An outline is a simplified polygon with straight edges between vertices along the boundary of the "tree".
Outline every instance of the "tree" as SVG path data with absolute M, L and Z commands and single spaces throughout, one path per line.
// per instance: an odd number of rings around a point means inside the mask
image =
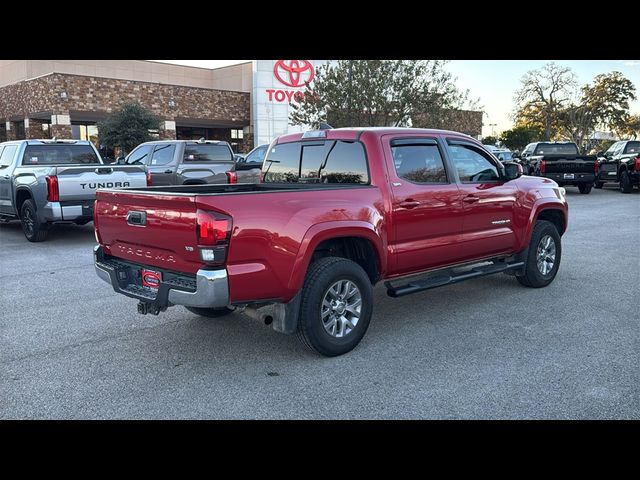
M 487 136 L 482 138 L 482 143 L 486 145 L 494 145 L 498 142 L 498 138 L 495 136 Z
M 515 94 L 516 109 L 515 116 L 516 124 L 527 127 L 542 127 L 545 140 L 550 141 L 555 132 L 554 126 L 557 121 L 558 113 L 569 100 L 572 90 L 577 84 L 575 75 L 570 68 L 560 66 L 552 62 L 539 69 L 527 72 L 521 79 L 522 86 Z
M 135 102 L 124 104 L 119 111 L 115 112 L 102 122 L 98 122 L 98 127 L 100 143 L 112 148 L 119 147 L 123 150 L 124 154 L 129 152 L 138 145 L 145 142 L 153 139 L 148 130 L 160 129 L 161 119 L 153 114 L 139 103 Z
M 468 92 L 461 92 L 456 86 L 453 76 L 443 69 L 444 61 L 342 60 L 334 64 L 328 63 L 318 68 L 312 89 L 307 83 L 304 93 L 298 104 L 292 104 L 290 124 L 316 126 L 321 122 L 329 122 L 333 127 L 348 126 L 404 126 L 430 121 L 432 127 L 438 127 L 447 120 L 443 111 L 461 107 L 468 102 Z
M 618 133 L 621 138 L 634 139 L 640 137 L 640 115 L 629 115 L 626 120 L 624 124 L 618 131 Z
M 619 72 L 614 72 L 607 74 L 601 74 L 596 76 L 592 84 L 585 85 L 581 89 L 581 96 L 579 100 L 559 110 L 556 121 L 559 132 L 563 134 L 578 145 L 583 150 L 588 148 L 587 142 L 597 128 L 616 131 L 619 136 L 625 128 L 629 117 L 629 101 L 635 99 L 635 86 Z
M 515 126 L 514 128 L 502 132 L 499 138 L 501 143 L 511 150 L 521 152 L 527 144 L 541 140 L 545 132 L 541 128 L 520 126 Z

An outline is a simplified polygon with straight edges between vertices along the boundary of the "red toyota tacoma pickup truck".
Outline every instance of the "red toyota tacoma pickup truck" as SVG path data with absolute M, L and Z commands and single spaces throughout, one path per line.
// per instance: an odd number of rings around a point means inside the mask
M 551 179 L 523 176 L 520 164 L 502 164 L 472 137 L 451 131 L 393 128 L 350 128 L 312 131 L 281 136 L 270 145 L 259 184 L 202 185 L 99 190 L 94 208 L 96 273 L 120 293 L 138 300 L 138 312 L 156 314 L 173 305 L 183 305 L 190 311 L 206 317 L 217 317 L 237 310 L 270 324 L 279 332 L 296 333 L 307 346 L 326 356 L 340 355 L 353 349 L 366 333 L 373 311 L 373 285 L 383 280 L 390 296 L 395 297 L 500 272 L 512 275 L 524 286 L 543 287 L 554 281 L 561 259 L 561 237 L 567 228 L 568 208 L 563 189 Z

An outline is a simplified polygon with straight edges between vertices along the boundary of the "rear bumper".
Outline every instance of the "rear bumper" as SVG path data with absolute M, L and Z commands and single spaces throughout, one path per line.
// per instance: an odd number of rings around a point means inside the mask
M 102 247 L 99 245 L 94 248 L 94 260 L 96 275 L 112 286 L 114 291 L 147 303 L 155 304 L 158 308 L 163 309 L 172 305 L 180 305 L 205 308 L 222 308 L 229 305 L 229 295 L 228 278 L 226 269 L 210 270 L 200 269 L 195 276 L 182 276 L 175 274 L 169 279 L 161 281 L 158 290 L 142 286 L 136 281 L 136 274 L 143 265 L 137 265 L 121 261 L 112 257 L 105 257 Z
M 593 183 L 596 177 L 594 173 L 573 173 L 574 178 L 565 178 L 564 173 L 546 173 L 541 175 L 542 176 L 553 180 L 562 185 L 575 185 L 589 183 Z
M 597 181 L 602 182 L 613 182 L 618 183 L 617 172 L 615 171 L 612 172 L 600 171 L 598 175 L 597 176 Z
M 81 202 L 76 205 L 63 205 L 59 202 L 47 202 L 39 211 L 41 214 L 41 221 L 46 222 L 71 222 L 79 220 L 91 220 L 93 217 L 93 202 Z

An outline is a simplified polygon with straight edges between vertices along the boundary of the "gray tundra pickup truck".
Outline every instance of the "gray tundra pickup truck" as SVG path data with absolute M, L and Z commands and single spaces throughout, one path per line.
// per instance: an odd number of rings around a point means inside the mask
M 97 150 L 90 141 L 54 140 L 23 140 L 0 143 L 0 221 L 20 220 L 27 240 L 37 242 L 45 240 L 51 225 L 61 223 L 85 224 L 93 220 L 93 207 L 97 188 L 146 187 L 148 183 L 144 166 L 117 166 L 104 164 Z
M 257 183 L 259 179 L 260 168 L 255 168 L 252 176 L 247 172 L 236 172 L 236 166 L 233 152 L 228 142 L 203 139 L 199 140 L 165 140 L 146 142 L 139 145 L 125 158 L 118 159 L 118 164 L 145 165 L 151 176 L 153 186 L 215 184 L 242 183 Z

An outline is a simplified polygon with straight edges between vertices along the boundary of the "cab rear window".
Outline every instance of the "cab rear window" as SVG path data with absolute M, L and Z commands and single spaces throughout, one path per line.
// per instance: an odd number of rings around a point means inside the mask
M 184 157 L 184 162 L 233 162 L 233 154 L 229 145 L 225 143 L 217 144 L 197 144 L 186 144 L 185 148 Z
M 575 144 L 561 144 L 539 143 L 534 151 L 534 155 L 578 155 L 578 151 Z
M 310 141 L 294 142 L 274 145 L 268 153 L 263 166 L 263 181 L 275 183 L 290 183 L 369 184 L 369 176 L 366 157 L 363 145 L 359 142 L 338 140 L 322 140 L 320 141 Z
M 88 145 L 78 145 L 54 144 L 52 145 L 27 145 L 24 152 L 22 164 L 35 166 L 42 165 L 90 164 L 101 164 L 96 152 Z

